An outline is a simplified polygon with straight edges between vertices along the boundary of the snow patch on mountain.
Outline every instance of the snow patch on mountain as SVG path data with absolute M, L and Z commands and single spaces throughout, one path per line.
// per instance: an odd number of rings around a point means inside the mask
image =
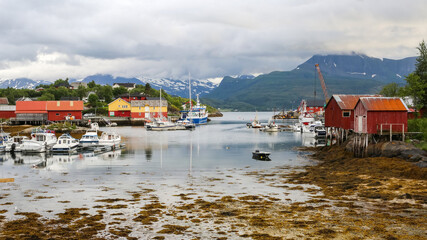
M 40 80 L 34 80 L 26 78 L 18 78 L 16 79 L 12 79 L 0 80 L 0 88 L 9 88 L 7 87 L 18 89 L 33 89 L 39 85 L 44 84 L 51 84 L 52 82 Z

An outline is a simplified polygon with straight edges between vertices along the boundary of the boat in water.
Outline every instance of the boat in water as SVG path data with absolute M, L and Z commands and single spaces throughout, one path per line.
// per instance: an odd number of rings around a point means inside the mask
M 66 133 L 65 133 L 58 138 L 57 142 L 52 148 L 52 152 L 57 153 L 69 153 L 77 150 L 77 149 L 79 145 L 79 141 L 71 136 L 70 134 Z
M 195 106 L 191 106 L 191 100 L 190 103 L 190 109 L 188 110 L 182 110 L 180 120 L 182 120 L 186 119 L 191 123 L 198 125 L 205 124 L 207 124 L 208 114 L 208 112 L 205 105 L 201 105 L 199 99 L 199 95 L 197 95 L 197 99 L 196 104 Z
M 37 129 L 31 133 L 31 139 L 27 140 L 22 140 L 21 151 L 24 152 L 37 152 L 35 153 L 45 152 L 50 149 L 52 148 L 52 146 L 56 144 L 57 140 L 56 136 L 54 131 L 50 130 L 45 130 Z
M 177 130 L 177 128 L 176 124 L 169 121 L 165 119 L 154 119 L 156 120 L 146 125 L 146 129 L 150 131 L 168 131 Z
M 170 121 L 163 117 L 160 116 L 162 116 L 161 111 L 162 107 L 161 102 L 161 97 L 162 89 L 160 89 L 159 106 L 160 106 L 159 109 L 158 118 L 154 119 L 154 121 L 146 124 L 146 129 L 150 131 L 168 131 L 177 130 L 176 125 L 176 124 Z
M 8 152 L 19 152 L 21 151 L 21 147 L 23 142 L 23 140 L 28 140 L 30 139 L 26 136 L 22 136 L 16 135 L 17 136 L 10 137 L 8 141 L 5 142 L 5 151 Z
M 99 145 L 99 140 L 98 133 L 99 127 L 97 123 L 92 123 L 91 126 L 91 128 L 87 130 L 85 134 L 82 137 L 79 142 L 79 146 L 83 147 L 84 148 L 95 147 Z
M 99 139 L 99 145 L 102 146 L 111 147 L 109 148 L 115 149 L 120 147 L 121 140 L 121 136 L 118 134 L 114 132 L 103 132 L 100 138 Z
M 258 160 L 266 161 L 270 161 L 269 155 L 272 153 L 268 152 L 267 152 L 256 150 L 252 152 L 252 158 Z

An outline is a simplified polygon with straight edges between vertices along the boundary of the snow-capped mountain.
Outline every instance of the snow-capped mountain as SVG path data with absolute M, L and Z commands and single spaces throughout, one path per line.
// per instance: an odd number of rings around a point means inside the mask
M 98 84 L 107 85 L 111 85 L 111 86 L 115 83 L 129 83 L 144 84 L 149 83 L 152 88 L 159 89 L 161 88 L 169 94 L 184 97 L 188 97 L 188 80 L 179 80 L 167 78 L 158 79 L 154 79 L 143 77 L 134 78 L 116 77 L 109 75 L 98 74 L 90 76 L 78 81 L 82 81 L 87 83 L 93 81 Z M 197 94 L 204 95 L 210 92 L 219 85 L 208 80 L 203 80 L 191 79 L 192 90 L 192 94 Z
M 18 89 L 33 89 L 37 86 L 41 84 L 51 84 L 51 82 L 40 80 L 36 81 L 31 79 L 25 78 L 16 78 L 18 79 L 14 79 L 0 80 L 0 88 L 9 88 L 7 87 Z

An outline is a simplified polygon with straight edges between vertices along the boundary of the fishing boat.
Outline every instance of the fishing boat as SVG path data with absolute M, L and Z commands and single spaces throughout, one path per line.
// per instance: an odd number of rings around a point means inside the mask
M 270 119 L 267 125 L 262 128 L 262 131 L 269 132 L 279 132 L 280 130 L 279 126 L 276 124 L 274 120 Z
M 104 146 L 110 147 L 114 149 L 120 147 L 121 137 L 121 136 L 114 132 L 103 132 L 99 140 L 99 145 Z
M 251 153 L 253 154 L 252 157 L 254 159 L 266 161 L 270 161 L 269 155 L 272 153 L 268 152 L 267 152 L 256 150 Z
M 183 107 L 185 109 L 181 111 L 180 110 L 181 116 L 179 120 L 187 120 L 191 123 L 195 124 L 196 125 L 207 124 L 208 114 L 208 110 L 207 112 L 206 106 L 200 104 L 199 97 L 198 93 L 197 96 L 196 94 L 197 98 L 196 105 L 194 106 L 192 105 L 191 92 L 191 81 L 189 76 L 189 108 L 187 111 L 185 108 L 185 103 Z
M 45 130 L 37 129 L 33 131 L 31 135 L 31 139 L 27 140 L 22 140 L 21 151 L 24 152 L 45 152 L 50 149 L 52 148 L 52 146 L 56 144 L 57 140 L 56 136 L 54 132 L 54 131 L 49 130 Z
M 8 152 L 19 152 L 21 151 L 21 147 L 23 142 L 23 140 L 28 140 L 30 139 L 26 136 L 21 136 L 17 135 L 17 136 L 10 137 L 8 141 L 5 142 L 5 151 Z
M 57 153 L 69 153 L 77 150 L 77 149 L 79 145 L 79 141 L 67 133 L 65 133 L 58 138 L 57 142 L 52 148 L 52 152 Z
M 79 142 L 79 146 L 83 147 L 84 148 L 94 147 L 98 146 L 99 142 L 98 132 L 99 128 L 98 124 L 96 123 L 92 123 L 91 126 L 91 128 L 87 130 L 85 134 L 82 137 Z

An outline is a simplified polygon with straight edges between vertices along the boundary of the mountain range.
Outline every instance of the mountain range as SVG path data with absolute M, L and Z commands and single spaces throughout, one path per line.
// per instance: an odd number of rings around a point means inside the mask
M 266 110 L 296 107 L 302 99 L 324 99 L 322 91 L 315 67 L 316 62 L 319 66 L 327 86 L 329 95 L 334 94 L 360 94 L 377 93 L 383 85 L 393 82 L 404 85 L 406 76 L 415 70 L 416 57 L 411 57 L 398 60 L 374 58 L 361 54 L 351 54 L 347 55 L 315 55 L 291 71 L 277 71 L 256 76 L 246 75 L 235 77 L 225 76 L 219 85 L 208 80 L 191 79 L 192 94 L 200 94 L 204 103 L 223 109 L 236 109 L 241 111 Z M 188 98 L 188 80 L 178 80 L 169 78 L 153 79 L 143 77 L 131 78 L 101 74 L 97 74 L 80 79 L 70 79 L 69 82 L 82 81 L 87 83 L 93 80 L 98 84 L 109 85 L 116 83 L 129 83 L 144 84 L 149 83 L 153 88 L 165 90 L 169 94 Z M 26 78 L 6 80 L 0 81 L 0 88 L 34 88 L 38 85 L 52 83 L 47 81 L 36 81 Z
M 378 93 L 383 85 L 393 82 L 400 84 L 405 84 L 404 77 L 415 70 L 416 57 L 411 57 L 399 60 L 383 59 L 369 57 L 365 55 L 352 54 L 350 55 L 315 55 L 305 62 L 290 71 L 277 71 L 266 74 L 260 75 L 252 79 L 247 79 L 228 77 L 224 77 L 219 86 L 205 96 L 203 100 L 208 104 L 217 107 L 242 111 L 267 110 L 290 108 L 296 107 L 302 99 L 308 99 L 325 100 L 316 69 L 315 64 L 319 64 L 320 69 L 326 84 L 329 97 L 333 94 L 361 94 Z

